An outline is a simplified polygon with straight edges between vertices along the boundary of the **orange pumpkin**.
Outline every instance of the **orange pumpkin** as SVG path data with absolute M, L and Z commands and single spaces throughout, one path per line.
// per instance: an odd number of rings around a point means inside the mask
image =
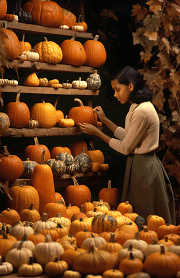
M 9 102 L 6 107 L 6 112 L 9 117 L 10 121 L 10 126 L 12 127 L 19 128 L 23 128 L 27 126 L 29 122 L 30 118 L 30 112 L 28 107 L 26 103 L 22 102 L 20 102 L 20 92 L 18 92 L 16 96 L 16 101 L 14 102 Z
M 48 214 L 48 218 L 56 217 L 58 213 L 61 213 L 62 218 L 63 217 L 67 217 L 66 209 L 65 205 L 61 203 L 61 199 L 60 201 L 58 201 L 55 203 L 50 203 L 50 202 L 45 205 L 43 209 L 43 213 L 47 213 Z
M 117 226 L 117 222 L 116 218 L 113 217 L 108 215 L 102 214 L 98 215 L 97 215 L 93 218 L 92 223 L 92 231 L 96 233 L 101 233 L 107 231 L 115 232 L 114 231 L 116 230 Z
M 75 260 L 81 253 L 86 252 L 86 250 L 84 249 L 79 248 L 75 247 L 74 248 L 70 248 L 66 250 L 65 251 L 62 256 L 61 259 L 61 260 L 66 261 L 70 268 L 73 268 L 73 264 Z
M 83 45 L 84 48 L 86 53 L 86 58 L 85 65 L 93 67 L 101 67 L 106 61 L 106 56 L 107 58 L 106 51 L 104 45 L 100 42 L 98 41 L 99 35 L 96 35 L 93 40 L 87 40 Z
M 118 269 L 123 272 L 126 276 L 132 274 L 136 273 L 144 271 L 143 270 L 143 264 L 141 260 L 137 258 L 133 258 L 135 257 L 133 255 L 131 251 L 130 253 L 130 257 L 128 258 L 123 259 L 120 263 Z
M 63 198 L 61 194 L 59 192 L 55 192 L 55 202 L 59 201 Z
M 20 55 L 20 43 L 18 38 L 16 34 L 11 30 L 2 28 L 1 30 L 2 30 L 5 35 L 6 36 L 3 36 L 4 45 L 6 56 L 7 59 L 12 60 L 17 60 L 17 59 Z M 0 8 L 1 6 L 1 1 L 0 3 Z M 1 10 L 0 12 L 1 14 Z
M 103 188 L 99 191 L 98 198 L 100 200 L 102 199 L 104 201 L 108 203 L 109 203 L 109 204 L 112 209 L 116 209 L 119 202 L 120 196 L 120 191 L 116 188 L 111 188 L 111 180 L 109 180 L 108 183 L 108 188 Z
M 33 233 L 35 234 L 31 234 L 27 235 L 27 240 L 31 240 L 34 244 L 35 245 L 39 244 L 37 243 L 45 242 L 45 236 L 43 234 L 39 233 Z
M 85 21 L 81 21 L 81 15 L 79 15 L 78 22 L 73 25 L 78 26 L 82 26 L 83 28 L 83 32 L 86 32 L 88 27 L 86 22 Z
M 0 235 L 0 247 L 1 245 L 0 252 L 0 257 L 1 255 L 4 260 L 6 255 L 7 254 L 9 250 L 10 251 L 14 243 L 18 241 L 17 240 L 15 237 L 8 234 L 9 230 L 7 228 L 5 232 L 5 228 L 3 228 L 2 231 L 2 235 Z
M 4 146 L 4 156 L 1 157 L 0 162 L 0 180 L 3 181 L 13 181 L 17 179 L 22 175 L 23 171 L 23 163 L 21 159 L 18 156 L 14 155 L 10 155 L 8 151 L 6 146 Z
M 94 146 L 93 147 L 93 143 L 90 143 L 90 145 L 91 149 L 87 151 L 87 153 L 90 157 L 92 163 L 93 162 L 95 161 L 101 164 L 103 164 L 105 159 L 104 156 L 104 155 L 100 150 L 96 150 Z M 102 199 L 104 198 L 99 198 Z
M 83 204 L 83 210 L 86 215 L 88 211 L 93 211 L 94 210 L 94 206 L 93 203 L 91 203 L 89 199 L 86 200 L 88 201 Z
M 82 152 L 84 146 L 85 150 L 85 153 L 87 153 L 88 147 L 87 149 L 87 144 L 83 141 L 75 141 L 71 143 L 70 146 L 71 153 L 73 156 L 74 157 Z
M 18 222 L 20 221 L 20 216 L 17 211 L 16 211 L 12 209 L 7 208 L 7 209 L 2 211 L 0 215 L 0 221 L 1 223 L 5 223 L 10 225 L 12 226 Z
M 39 197 L 39 211 L 41 215 L 43 210 L 43 209 L 46 204 L 55 202 L 55 197 L 54 180 L 52 171 L 50 167 L 46 164 L 44 164 L 44 160 L 45 150 L 43 150 L 42 154 L 41 163 L 40 165 L 36 165 L 33 172 L 31 179 L 31 185 L 38 191 Z
M 163 237 L 169 234 L 177 234 L 177 226 L 169 224 L 167 224 L 165 225 L 159 226 L 157 230 L 157 234 L 159 239 L 165 238 Z
M 60 125 L 59 124 L 59 121 L 62 119 L 64 119 L 64 114 L 61 110 L 57 110 L 57 105 L 59 97 L 58 96 L 55 102 L 54 106 L 56 110 L 56 126 Z
M 76 66 L 80 66 L 84 64 L 86 60 L 86 53 L 83 46 L 80 42 L 75 40 L 76 37 L 78 33 L 77 31 L 74 36 L 70 39 L 65 40 L 61 43 L 60 47 L 62 51 L 63 55 L 62 61 L 60 61 L 64 64 L 68 64 Z
M 139 239 L 143 240 L 149 244 L 153 243 L 152 242 L 152 238 L 156 239 L 157 241 L 159 240 L 156 232 L 152 230 L 148 229 L 149 228 L 145 225 L 143 230 L 139 232 Z
M 41 220 L 41 217 L 38 211 L 34 208 L 33 209 L 34 204 L 32 203 L 28 209 L 25 209 L 21 210 L 19 216 L 20 214 L 21 221 L 28 221 L 33 223 L 38 221 Z
M 28 12 L 32 15 L 33 22 L 36 24 L 51 27 L 59 27 L 62 23 L 64 19 L 64 14 L 62 9 L 56 2 L 52 1 L 29 0 L 23 7 L 23 11 Z
M 58 154 L 61 153 L 67 153 L 71 154 L 71 150 L 67 147 L 57 146 L 58 147 L 53 147 L 53 149 L 51 151 L 51 158 L 54 159 L 55 159 Z
M 1 0 L 0 3 L 0 19 L 1 19 L 6 15 L 7 11 L 7 1 L 5 0 Z
M 149 229 L 154 231 L 157 232 L 158 227 L 166 224 L 164 219 L 161 217 L 157 215 L 149 215 L 146 220 L 148 228 Z
M 38 139 L 39 138 L 35 137 L 34 138 L 35 145 L 30 145 L 25 148 L 25 157 L 30 159 L 31 161 L 35 161 L 40 164 L 41 162 L 41 158 L 43 150 L 44 148 L 45 152 L 44 161 L 46 162 L 47 160 L 51 158 L 50 152 L 48 148 L 44 145 L 43 144 L 39 144 Z
M 25 40 L 25 34 L 23 34 L 22 41 L 20 41 L 20 55 L 25 51 L 30 51 L 31 49 L 31 44 L 28 42 L 23 41 Z
M 91 202 L 91 193 L 89 188 L 85 185 L 79 185 L 77 181 L 74 177 L 72 177 L 74 184 L 75 185 L 69 185 L 69 186 L 65 188 L 64 195 L 65 202 L 68 204 L 71 204 L 80 208 L 88 198 Z
M 81 105 L 79 107 L 75 107 L 71 108 L 68 114 L 68 117 L 74 120 L 76 125 L 78 125 L 80 123 L 87 123 L 91 124 L 96 125 L 97 119 L 97 115 L 94 111 L 92 107 L 88 106 L 84 106 L 82 101 L 80 99 L 76 98 L 73 100 L 76 101 Z
M 121 212 L 124 216 L 125 213 L 128 213 L 129 207 L 132 208 L 132 207 L 128 201 L 120 203 L 117 207 L 117 211 Z

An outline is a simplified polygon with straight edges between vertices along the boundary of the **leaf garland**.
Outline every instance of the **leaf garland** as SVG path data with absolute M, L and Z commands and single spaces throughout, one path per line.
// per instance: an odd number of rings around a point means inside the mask
M 142 48 L 140 52 L 140 57 L 142 65 L 142 69 L 138 70 L 144 77 L 144 79 L 149 87 L 154 93 L 153 103 L 157 108 L 161 126 L 159 151 L 165 149 L 166 149 L 166 153 L 163 159 L 163 163 L 170 176 L 174 176 L 180 184 L 180 165 L 179 161 L 180 153 L 180 46 L 179 42 L 180 34 L 180 0 L 172 0 L 171 2 L 166 0 L 149 0 L 143 5 L 136 4 L 131 7 L 133 7 L 131 16 L 135 18 L 135 23 L 138 26 L 135 32 L 132 33 L 134 45 L 140 44 Z M 166 111 L 168 105 L 168 114 Z

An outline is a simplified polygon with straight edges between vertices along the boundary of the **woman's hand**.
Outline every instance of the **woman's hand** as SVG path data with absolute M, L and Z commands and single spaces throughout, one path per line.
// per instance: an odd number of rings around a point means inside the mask
M 103 122 L 106 118 L 106 116 L 102 108 L 100 107 L 102 106 L 97 106 L 93 109 L 98 116 L 101 121 Z
M 97 135 L 98 131 L 99 131 L 98 128 L 97 129 L 94 125 L 86 123 L 82 123 L 82 124 L 80 123 L 78 124 L 80 128 L 83 133 L 87 133 L 89 135 Z

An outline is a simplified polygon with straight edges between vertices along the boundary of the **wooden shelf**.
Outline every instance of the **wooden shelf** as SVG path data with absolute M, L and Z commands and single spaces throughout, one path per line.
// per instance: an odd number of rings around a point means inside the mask
M 73 175 L 68 174 L 64 174 L 64 175 L 58 178 L 55 177 L 54 180 L 54 184 L 56 188 L 66 187 L 67 185 L 67 183 L 63 183 L 63 181 L 66 181 L 66 179 L 69 185 L 72 181 L 71 182 L 72 177 L 79 178 L 87 178 L 91 177 L 96 178 L 101 177 L 106 175 L 106 172 L 102 173 L 103 172 L 92 173 L 94 172 L 89 172 L 85 173 L 77 173 Z M 17 186 L 18 186 L 24 183 L 25 182 L 26 184 L 30 184 L 30 178 L 19 178 L 12 182 L 9 182 L 10 187 Z
M 20 22 L 14 23 L 16 22 L 9 22 L 4 20 L 0 20 L 0 25 L 4 28 L 8 28 L 13 30 L 14 31 L 21 31 L 24 33 L 28 33 L 52 35 L 62 35 L 72 37 L 76 32 L 77 31 L 69 30 L 65 30 L 58 28 L 54 28 L 48 27 L 32 24 L 18 23 Z M 93 35 L 91 33 L 83 32 L 78 32 L 77 37 L 79 37 L 89 39 L 93 39 Z
M 59 136 L 69 136 L 83 134 L 79 127 L 72 127 L 66 128 L 55 127 L 51 128 L 36 128 L 32 129 L 26 128 L 19 129 L 15 128 L 8 128 L 6 132 L 0 135 L 3 137 L 40 137 Z M 97 128 L 100 129 L 102 129 L 102 127 Z
M 25 276 L 20 276 L 16 273 L 11 273 L 13 274 L 10 274 L 6 276 L 1 276 L 5 278 L 5 277 L 10 278 L 21 278 L 19 277 L 24 278 L 25 278 Z M 44 274 L 45 275 L 38 276 L 34 276 L 37 278 L 48 278 L 48 276 Z M 29 278 L 33 278 L 35 277 L 29 276 L 28 277 Z M 27 278 L 27 275 L 26 277 Z
M 60 88 L 56 89 L 51 87 L 39 87 L 21 86 L 4 86 L 1 88 L 1 92 L 9 92 L 16 93 L 20 91 L 21 89 L 21 93 L 36 94 L 43 94 L 62 95 L 89 95 L 87 96 L 99 95 L 99 90 L 90 90 L 86 89 L 82 90 L 78 89 L 68 89 Z
M 75 66 L 63 64 L 54 64 L 56 65 L 45 63 L 40 62 L 36 62 L 26 61 L 22 62 L 19 60 L 15 60 L 11 61 L 7 61 L 9 62 L 5 65 L 3 65 L 7 67 L 18 68 L 30 69 L 37 70 L 53 71 L 66 72 L 77 72 L 82 73 L 80 72 L 94 73 L 94 69 L 93 67 L 83 66 Z

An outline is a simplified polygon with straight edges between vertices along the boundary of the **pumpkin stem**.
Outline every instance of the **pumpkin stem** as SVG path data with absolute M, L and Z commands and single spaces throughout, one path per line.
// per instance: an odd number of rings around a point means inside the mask
M 91 233 L 91 237 L 94 238 L 96 237 Z
M 42 221 L 45 222 L 47 221 L 48 214 L 47 213 L 43 213 Z
M 57 98 L 54 105 L 55 109 L 57 108 L 57 105 L 59 98 L 58 96 Z
M 111 189 L 111 180 L 109 180 L 108 183 L 108 189 Z
M 19 187 L 24 187 L 26 184 L 26 182 L 23 182 L 23 184 L 20 184 Z
M 87 228 L 83 231 L 85 232 L 89 232 L 89 229 Z
M 128 248 L 128 251 L 132 251 L 133 245 L 131 243 Z
M 94 253 L 95 251 L 95 245 L 91 242 L 89 246 L 88 254 L 89 253 Z
M 33 210 L 34 203 L 32 203 L 29 207 L 28 209 L 31 210 Z
M 143 229 L 144 227 L 144 232 L 148 232 L 148 227 L 149 226 L 145 225 L 144 225 Z
M 22 247 L 24 242 L 25 241 L 21 240 L 17 248 L 17 250 L 21 250 Z
M 114 243 L 115 241 L 115 233 L 111 233 L 110 240 L 108 241 Z
M 45 149 L 43 147 L 43 150 L 41 158 L 41 165 L 45 164 L 44 163 Z
M 74 186 L 78 186 L 79 185 L 76 179 L 77 178 L 71 177 L 73 179 L 74 185 Z
M 130 252 L 130 255 L 129 260 L 134 260 L 134 257 L 132 252 Z
M 25 227 L 29 226 L 29 222 L 27 221 L 26 220 L 24 225 Z
M 0 265 L 2 265 L 2 256 L 0 254 Z
M 27 234 L 24 234 L 22 240 L 20 241 L 26 241 L 27 239 Z
M 72 38 L 71 39 L 71 40 L 75 40 L 75 39 L 78 34 L 78 32 L 76 32 Z
M 83 220 L 83 218 L 81 218 L 78 220 L 82 222 Z
M 97 41 L 99 39 L 99 35 L 95 35 L 94 39 L 92 40 Z
M 139 240 L 139 232 L 135 233 L 135 235 L 134 239 Z
M 57 218 L 61 218 L 61 213 L 58 213 L 57 216 Z
M 81 13 L 78 17 L 78 23 L 80 23 L 81 17 Z
M 165 242 L 168 242 L 168 238 L 169 237 L 165 236 Z
M 16 98 L 16 102 L 20 102 L 20 96 L 21 90 L 17 93 Z
M 97 74 L 97 70 L 94 70 L 94 74 Z
M 7 148 L 7 146 L 3 146 L 4 150 L 4 155 L 10 157 L 10 154 Z
M 5 230 L 2 229 L 3 239 L 8 239 L 8 236 Z
M 76 98 L 73 100 L 79 102 L 80 106 L 84 107 L 82 106 L 84 106 L 82 101 L 80 99 Z
M 93 150 L 94 152 L 95 148 L 92 141 L 90 143 L 90 150 Z
M 157 240 L 153 238 L 151 239 L 153 243 L 153 246 L 155 244 L 159 244 Z
M 83 213 L 83 205 L 81 205 L 80 208 L 80 212 Z
M 52 238 L 50 234 L 46 234 L 45 238 L 45 242 L 48 243 L 52 242 Z
M 34 137 L 34 141 L 35 145 L 39 145 L 39 142 L 37 137 Z
M 58 263 L 56 262 L 58 262 L 58 258 L 56 257 L 54 262 Z
M 60 203 L 64 205 L 65 206 L 66 206 L 64 198 L 61 198 L 60 201 Z
M 29 259 L 29 263 L 27 264 L 32 265 L 33 265 L 33 258 L 32 255 Z
M 95 206 L 94 211 L 95 212 L 97 212 L 97 208 Z
M 22 40 L 23 43 L 25 40 L 25 33 L 23 33 Z
M 57 228 L 63 228 L 61 224 L 59 222 L 57 225 Z
M 161 249 L 160 254 L 165 254 L 165 246 L 163 245 L 161 245 L 160 248 Z
M 46 37 L 44 37 L 45 41 L 47 42 L 48 41 Z

